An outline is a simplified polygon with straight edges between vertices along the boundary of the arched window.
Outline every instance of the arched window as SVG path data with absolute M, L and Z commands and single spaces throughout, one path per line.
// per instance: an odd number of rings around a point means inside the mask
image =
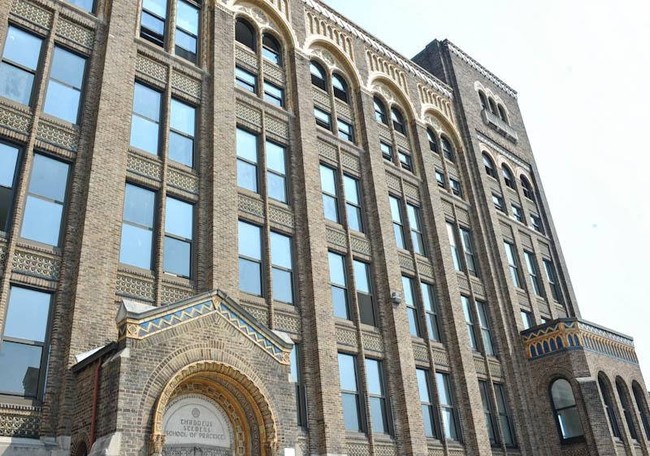
M 534 191 L 532 186 L 529 180 L 523 175 L 520 175 L 520 180 L 524 196 L 530 200 L 534 200 Z
M 311 61 L 310 64 L 311 80 L 313 85 L 323 90 L 327 91 L 327 78 L 326 73 L 323 67 L 318 63 L 314 61 Z
M 400 110 L 396 107 L 391 107 L 391 116 L 394 130 L 406 136 L 407 134 L 404 118 Z
M 282 64 L 282 50 L 281 46 L 279 42 L 276 38 L 266 32 L 263 37 L 263 43 L 262 54 L 266 59 L 279 66 L 283 65 Z
M 441 135 L 440 139 L 442 150 L 443 156 L 450 161 L 454 162 L 454 151 L 453 147 L 451 143 L 447 137 Z
M 638 440 L 636 429 L 633 417 L 634 412 L 631 406 L 629 399 L 629 391 L 626 384 L 620 377 L 616 379 L 616 387 L 619 398 L 623 411 L 623 413 L 631 438 L 635 440 Z
M 489 99 L 489 106 L 490 110 L 493 114 L 498 115 L 498 111 L 494 99 L 490 98 Z
M 481 105 L 482 109 L 487 110 L 488 108 L 488 102 L 486 96 L 484 92 L 479 90 L 479 92 L 478 92 Z
M 508 119 L 504 108 L 503 106 L 499 104 L 498 107 L 498 112 L 501 119 L 502 120 L 506 123 L 508 123 Z
M 386 108 L 385 104 L 378 97 L 374 97 L 374 103 L 375 117 L 377 121 L 382 123 L 388 126 L 388 120 Z
M 602 373 L 598 375 L 598 382 L 601 393 L 606 414 L 610 425 L 610 429 L 614 437 L 620 438 L 621 435 L 614 407 L 612 400 L 612 397 L 608 382 Z
M 507 165 L 503 164 L 505 165 L 502 165 L 502 172 L 504 180 L 506 186 L 512 189 L 516 189 L 515 180 L 514 182 L 514 177 L 511 170 L 509 169 Z
M 334 96 L 338 99 L 346 103 L 349 103 L 349 92 L 348 85 L 345 79 L 340 75 L 335 72 L 332 76 L 332 83 Z
M 236 41 L 251 49 L 251 50 L 255 52 L 257 48 L 257 43 L 255 30 L 251 24 L 247 21 L 241 18 L 238 18 L 236 24 L 235 37 Z
M 494 163 L 490 156 L 486 153 L 484 152 L 482 155 L 486 174 L 491 177 L 497 179 L 497 175 Z
M 436 137 L 435 133 L 429 128 L 427 128 L 427 137 L 429 145 L 431 151 L 435 153 L 438 153 L 438 149 Z
M 568 440 L 577 438 L 584 435 L 575 399 L 571 385 L 566 379 L 561 378 L 554 381 L 551 386 L 551 392 L 552 406 L 556 421 L 562 440 Z
M 646 437 L 650 440 L 650 422 L 648 418 L 646 396 L 643 391 L 639 384 L 635 381 L 632 385 L 633 395 L 634 393 L 635 400 L 641 419 Z

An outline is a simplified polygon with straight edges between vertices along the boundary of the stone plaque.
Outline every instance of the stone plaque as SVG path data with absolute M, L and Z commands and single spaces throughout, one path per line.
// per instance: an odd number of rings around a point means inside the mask
M 231 430 L 228 419 L 222 410 L 215 403 L 200 397 L 192 396 L 179 399 L 171 404 L 165 413 L 163 422 L 165 437 L 165 447 L 179 446 L 186 447 L 204 447 L 231 448 Z

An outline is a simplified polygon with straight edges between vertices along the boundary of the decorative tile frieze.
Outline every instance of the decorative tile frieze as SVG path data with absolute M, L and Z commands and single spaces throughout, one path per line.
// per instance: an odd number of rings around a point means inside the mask
M 278 312 L 277 311 L 274 315 L 275 328 L 280 331 L 282 331 L 293 334 L 300 334 L 300 321 L 299 316 Z
M 428 363 L 429 359 L 428 350 L 426 346 L 418 343 L 413 343 L 413 351 L 415 360 L 418 361 Z
M 481 357 L 476 357 L 476 355 L 473 359 L 476 372 L 481 375 L 486 376 L 487 376 L 487 371 L 484 359 Z
M 382 336 L 378 334 L 362 333 L 362 339 L 363 345 L 365 350 L 374 351 L 374 352 L 383 353 L 384 347 Z
M 41 417 L 42 412 L 40 407 L 29 406 L 13 404 L 0 404 L 0 436 L 6 437 L 23 438 L 38 438 L 40 433 Z
M 265 78 L 272 80 L 272 81 L 281 85 L 284 85 L 285 77 L 284 73 L 282 69 L 276 65 L 268 61 L 264 60 L 263 65 L 264 72 Z
M 160 297 L 161 304 L 169 304 L 177 302 L 190 297 L 195 294 L 194 290 L 190 287 L 184 287 L 176 286 L 169 284 L 163 284 L 161 288 Z
M 58 20 L 56 34 L 59 36 L 69 40 L 78 45 L 89 50 L 93 49 L 95 37 L 93 31 L 87 28 L 65 19 L 62 18 Z
M 399 192 L 401 192 L 401 183 L 399 177 L 396 176 L 391 173 L 387 172 L 386 175 L 386 181 L 389 188 L 390 189 Z
M 155 157 L 145 157 L 133 152 L 129 152 L 127 159 L 127 170 L 135 174 L 152 179 L 159 182 L 161 180 L 162 172 L 162 164 L 156 160 Z
M 0 105 L 0 125 L 10 130 L 25 134 L 28 134 L 31 123 L 31 118 L 28 114 L 24 114 L 6 106 Z
M 117 295 L 132 297 L 150 302 L 154 302 L 154 283 L 153 278 L 148 278 L 140 277 L 124 272 L 118 273 L 116 291 Z
M 336 340 L 338 344 L 345 345 L 351 347 L 357 347 L 357 342 L 355 330 L 346 328 L 336 327 Z
M 262 115 L 261 111 L 248 105 L 241 102 L 237 102 L 236 109 L 236 114 L 238 122 L 242 122 L 251 126 L 255 127 L 257 132 L 261 131 L 262 125 Z
M 73 129 L 69 129 L 52 123 L 44 119 L 40 119 L 37 131 L 37 139 L 50 144 L 61 147 L 68 150 L 77 152 L 79 136 L 77 131 Z
M 329 160 L 333 162 L 337 162 L 337 150 L 336 146 L 322 140 L 318 140 L 318 149 L 320 156 Z
M 258 70 L 258 62 L 257 57 L 255 54 L 238 43 L 236 43 L 235 48 L 235 58 L 239 63 L 243 63 L 251 69 Z
M 329 112 L 330 100 L 328 94 L 319 89 L 315 87 L 312 87 L 312 91 L 315 103 L 316 103 L 322 107 L 326 108 Z
M 437 366 L 449 367 L 449 362 L 447 353 L 443 350 L 439 349 L 434 349 L 433 351 L 433 355 L 434 361 Z
M 184 74 L 175 70 L 174 70 L 171 77 L 172 81 L 172 88 L 179 91 L 184 93 L 197 100 L 201 98 L 202 89 L 201 88 L 201 81 Z
M 432 280 L 434 279 L 434 272 L 432 264 L 427 260 L 429 259 L 422 258 L 418 258 L 417 262 L 419 271 L 422 276 Z
M 136 61 L 136 71 L 144 75 L 161 82 L 165 83 L 167 82 L 168 74 L 167 67 L 163 64 L 145 56 L 138 53 Z
M 502 378 L 503 376 L 502 368 L 501 363 L 495 360 L 491 359 L 489 361 L 489 367 L 491 375 L 495 378 Z
M 384 444 L 386 443 L 378 444 L 376 443 L 374 448 L 375 452 L 375 455 L 380 456 L 396 456 L 397 454 L 397 449 L 395 445 L 393 444 Z
M 404 188 L 404 192 L 406 196 L 415 201 L 418 202 L 420 201 L 420 194 L 419 189 L 415 186 L 411 184 L 405 183 Z
M 346 237 L 344 233 L 340 231 L 328 226 L 326 231 L 328 243 L 345 249 L 347 246 Z
M 186 191 L 193 194 L 198 194 L 199 187 L 199 183 L 198 178 L 190 173 L 171 168 L 169 168 L 167 178 L 168 185 L 175 188 Z
M 402 268 L 412 272 L 416 271 L 415 270 L 414 265 L 412 257 L 408 254 L 400 252 L 399 252 L 398 256 L 399 260 L 399 263 Z
M 364 443 L 358 442 L 360 443 L 348 443 L 347 448 L 348 446 L 348 456 L 366 456 L 370 454 L 370 449 L 368 443 Z
M 360 163 L 358 157 L 344 151 L 341 155 L 341 162 L 344 167 L 356 172 L 360 172 Z
M 22 18 L 31 23 L 47 29 L 50 27 L 52 16 L 52 12 L 39 7 L 30 2 L 23 0 L 14 0 L 13 7 L 12 5 L 11 13 Z
M 284 227 L 293 229 L 294 225 L 294 217 L 292 212 L 288 210 L 278 207 L 274 205 L 269 205 L 269 216 L 270 222 Z
M 288 140 L 289 138 L 289 126 L 287 122 L 272 116 L 267 115 L 265 118 L 265 125 L 267 133 L 275 135 L 283 139 Z
M 239 194 L 238 205 L 239 211 L 253 215 L 259 217 L 264 217 L 264 207 L 262 201 L 253 198 L 243 194 Z
M 369 256 L 371 255 L 370 243 L 367 239 L 363 239 L 356 236 L 351 236 L 351 247 L 354 252 L 364 255 Z
M 60 258 L 22 249 L 17 249 L 13 256 L 13 271 L 19 273 L 26 275 L 55 281 L 59 279 L 60 262 Z

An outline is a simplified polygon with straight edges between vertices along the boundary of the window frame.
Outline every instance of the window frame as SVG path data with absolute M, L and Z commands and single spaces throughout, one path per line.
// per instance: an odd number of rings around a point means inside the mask
M 462 442 L 462 436 L 453 385 L 450 373 L 444 372 L 436 371 L 436 381 L 440 411 L 443 415 L 441 436 L 444 436 L 445 440 L 449 441 Z M 444 412 L 450 412 L 453 426 L 454 436 L 447 436 L 444 424 Z M 443 403 L 441 392 L 444 388 L 445 396 L 449 398 L 450 403 Z
M 234 31 L 234 42 L 239 44 L 253 53 L 257 53 L 258 45 L 258 37 L 257 28 L 244 16 L 240 15 L 235 18 Z M 240 26 L 245 27 L 247 32 L 250 33 L 250 45 L 246 42 L 237 38 L 242 36 L 238 32 L 238 27 Z
M 4 224 L 0 226 L 0 232 L 3 233 L 8 234 L 12 225 L 12 218 L 14 217 L 17 203 L 17 186 L 22 175 L 23 175 L 25 162 L 25 148 L 18 145 L 10 141 L 3 140 L 5 139 L 0 137 L 0 146 L 4 146 L 15 149 L 16 152 L 16 156 L 12 181 L 10 187 L 0 185 L 0 189 L 6 189 L 8 194 L 8 199 L 6 219 Z
M 266 274 L 264 253 L 266 249 L 266 245 L 265 244 L 266 238 L 263 226 L 261 226 L 246 219 L 238 218 L 238 229 L 237 233 L 238 237 L 238 269 L 241 278 L 241 269 L 240 265 L 242 260 L 251 263 L 256 263 L 259 267 L 259 278 L 258 276 L 260 292 L 259 294 L 255 294 L 249 291 L 242 289 L 242 281 L 238 279 L 238 289 L 240 293 L 244 293 L 253 296 L 257 296 L 266 299 L 268 291 L 264 279 Z M 242 243 L 240 239 L 241 233 L 239 226 L 243 223 L 255 227 L 259 233 L 259 243 L 260 247 L 259 254 L 259 258 L 254 258 L 243 254 L 241 250 L 241 245 Z
M 528 273 L 529 282 L 532 289 L 536 296 L 541 297 L 545 297 L 543 286 L 540 280 L 539 270 L 536 259 L 536 255 L 531 251 L 524 249 L 524 257 Z
M 339 380 L 341 399 L 345 396 L 354 396 L 356 407 L 356 413 L 358 428 L 356 429 L 348 429 L 345 420 L 345 403 L 343 399 L 341 404 L 343 413 L 344 428 L 346 431 L 364 433 L 367 428 L 365 417 L 364 405 L 360 386 L 358 355 L 342 352 L 338 352 L 339 376 Z M 356 385 L 356 390 L 347 390 L 343 389 L 343 380 L 342 376 L 343 372 L 341 368 L 341 356 L 348 357 L 352 360 L 354 370 L 352 374 Z
M 522 280 L 517 248 L 513 242 L 504 239 L 504 249 L 506 253 L 506 257 L 508 266 L 510 273 L 511 281 L 514 286 L 519 289 L 523 289 L 524 282 Z
M 159 191 L 153 190 L 145 186 L 126 180 L 124 187 L 123 210 L 121 225 L 122 231 L 120 237 L 120 254 L 118 258 L 119 264 L 124 265 L 130 268 L 134 268 L 152 271 L 154 270 L 154 249 L 157 244 L 157 239 L 159 230 L 157 230 L 159 217 Z M 122 262 L 122 258 L 121 254 L 122 250 L 122 244 L 124 237 L 123 228 L 125 224 L 131 226 L 141 229 L 145 229 L 151 232 L 151 245 L 149 251 L 149 267 L 147 268 L 129 263 Z M 149 192 L 153 195 L 153 201 L 151 218 L 152 222 L 151 227 L 134 222 L 125 220 L 127 204 L 127 187 L 130 186 Z
M 364 364 L 366 376 L 366 382 L 367 388 L 366 395 L 368 403 L 368 409 L 370 413 L 369 419 L 370 425 L 373 434 L 386 435 L 393 435 L 393 423 L 390 402 L 388 399 L 386 376 L 383 360 L 370 357 L 366 357 L 364 360 Z M 374 426 L 372 408 L 373 399 L 379 399 L 381 406 L 384 432 L 377 432 Z M 368 386 L 370 383 L 369 379 L 371 370 L 368 365 L 368 361 L 376 363 L 377 367 L 377 382 L 380 387 L 380 394 L 370 392 L 370 390 Z
M 201 48 L 201 26 L 202 6 L 197 0 L 197 2 L 186 0 L 176 0 L 175 10 L 177 14 L 173 19 L 174 25 L 174 55 L 179 57 L 192 63 L 198 65 Z M 178 15 L 178 3 L 182 1 L 197 10 L 197 30 L 196 34 L 179 26 Z M 196 44 L 195 52 L 192 52 L 177 44 L 178 40 L 175 38 L 179 30 L 186 35 L 194 37 Z M 188 54 L 193 54 L 193 58 L 189 58 L 187 55 L 183 55 L 183 52 L 178 53 L 178 47 Z
M 194 263 L 195 255 L 194 249 L 195 250 L 196 218 L 196 204 L 182 199 L 174 195 L 170 196 L 168 191 L 165 196 L 165 223 L 163 227 L 161 223 L 160 231 L 163 233 L 163 240 L 162 272 L 165 274 L 183 278 L 193 280 L 195 276 L 196 268 Z M 175 200 L 189 206 L 192 211 L 192 218 L 191 222 L 192 236 L 191 238 L 184 238 L 179 235 L 171 233 L 167 231 L 167 222 L 169 214 L 168 207 L 168 203 L 169 199 Z M 188 266 L 189 274 L 186 276 L 167 271 L 165 267 L 166 256 L 164 253 L 164 248 L 167 238 L 182 242 L 189 244 L 189 262 Z M 154 209 L 154 216 L 156 211 Z M 154 225 L 156 221 L 154 218 Z
M 10 101 L 10 102 L 30 107 L 34 104 L 35 98 L 35 86 L 37 82 L 37 76 L 41 74 L 44 63 L 43 60 L 43 46 L 46 42 L 47 38 L 40 35 L 13 22 L 9 21 L 7 26 L 7 30 L 4 36 L 4 41 L 2 45 L 2 55 L 0 55 L 0 65 L 5 64 L 13 68 L 32 75 L 31 86 L 29 90 L 29 95 L 27 103 L 11 98 L 5 96 L 1 97 Z M 22 33 L 29 35 L 40 40 L 40 46 L 36 60 L 36 65 L 34 69 L 32 69 L 5 57 L 5 53 L 7 49 L 7 45 L 11 29 L 15 29 Z
M 548 392 L 551 408 L 559 437 L 562 444 L 567 444 L 575 442 L 580 442 L 584 441 L 584 428 L 582 425 L 582 420 L 580 416 L 580 412 L 573 387 L 570 381 L 563 377 L 556 377 L 549 383 Z M 581 428 L 583 434 L 571 437 L 566 438 L 560 423 L 559 412 L 569 409 L 575 409 Z M 556 407 L 555 399 L 553 395 L 553 386 L 559 381 L 564 381 L 569 385 L 572 395 L 573 405 L 560 408 Z
M 493 179 L 498 180 L 498 175 L 496 171 L 496 166 L 493 159 L 486 152 L 482 152 L 482 157 L 485 174 Z
M 382 99 L 375 95 L 373 98 L 374 113 L 376 121 L 388 126 L 389 125 L 386 104 Z
M 348 269 L 347 255 L 333 250 L 328 250 L 328 266 L 329 272 L 328 279 L 332 302 L 332 311 L 335 318 L 352 321 L 353 316 L 351 311 L 350 294 L 350 273 Z M 336 256 L 341 265 L 344 283 L 338 283 L 333 281 L 332 268 L 332 256 Z M 337 304 L 333 298 L 334 296 L 334 289 L 342 290 L 342 295 L 344 299 L 345 311 L 345 316 L 337 314 Z
M 48 72 L 47 77 L 43 76 L 43 83 L 45 86 L 45 90 L 43 96 L 43 103 L 42 110 L 45 115 L 56 119 L 63 122 L 70 123 L 73 125 L 80 125 L 80 121 L 83 113 L 83 107 L 85 100 L 85 91 L 87 83 L 87 79 L 89 72 L 89 65 L 88 64 L 90 57 L 73 50 L 59 43 L 55 43 L 53 49 Z M 53 79 L 52 74 L 52 67 L 54 63 L 54 57 L 57 48 L 84 60 L 84 67 L 81 76 L 81 84 L 78 89 L 79 95 L 79 99 L 77 107 L 77 111 L 74 122 L 70 122 L 67 120 L 45 111 L 45 107 L 50 87 L 49 86 L 51 81 L 53 80 L 57 83 L 73 90 L 77 90 L 77 88 L 57 79 Z
M 296 292 L 295 267 L 295 245 L 293 236 L 276 230 L 270 230 L 268 234 L 269 256 L 269 261 L 268 261 L 271 277 L 271 300 L 285 304 L 295 306 L 297 293 Z M 290 252 L 289 256 L 290 262 L 290 268 L 287 267 L 274 262 L 273 247 L 273 235 L 281 236 L 288 241 Z M 277 270 L 289 274 L 291 302 L 280 299 L 278 299 L 275 290 L 273 275 L 273 270 Z M 263 271 L 263 276 L 265 272 Z

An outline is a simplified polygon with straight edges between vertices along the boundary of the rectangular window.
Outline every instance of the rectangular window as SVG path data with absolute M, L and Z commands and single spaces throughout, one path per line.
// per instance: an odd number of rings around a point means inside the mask
M 479 379 L 479 388 L 481 396 L 489 439 L 492 446 L 496 446 L 498 443 L 498 430 L 493 412 L 493 410 L 490 399 L 490 395 L 488 382 Z
M 165 223 L 164 251 L 163 254 L 163 268 L 164 272 L 187 278 L 191 277 L 192 273 L 192 256 L 194 209 L 193 205 L 168 196 L 166 200 Z
M 85 71 L 86 59 L 55 45 L 50 72 L 48 85 L 43 109 L 45 113 L 74 124 L 78 122 L 82 91 L 84 81 Z
M 159 146 L 161 107 L 161 93 L 140 83 L 135 82 L 130 143 L 131 146 L 146 152 L 157 155 L 159 150 Z
M 286 164 L 286 149 L 285 147 L 270 141 L 266 141 L 265 146 L 267 169 L 267 191 L 268 197 L 287 204 Z
M 160 46 L 164 46 L 164 41 L 167 13 L 167 0 L 143 0 L 142 6 L 141 25 L 140 36 L 145 39 L 154 43 Z
M 436 180 L 438 187 L 442 188 L 446 188 L 444 171 L 443 173 L 441 170 L 435 169 L 435 174 Z
M 253 192 L 258 193 L 258 136 L 240 128 L 237 128 L 236 138 L 237 160 L 237 183 L 240 188 L 244 188 Z
M 451 251 L 452 260 L 456 271 L 464 271 L 457 243 L 456 232 L 455 225 L 451 222 L 447 222 L 447 231 L 449 239 Z
M 152 270 L 153 228 L 154 224 L 155 202 L 156 196 L 155 192 L 130 184 L 126 184 L 125 191 L 120 256 L 121 263 L 145 269 Z
M 525 310 L 521 310 L 521 316 L 523 324 L 524 330 L 526 330 L 534 326 L 535 326 L 533 316 L 531 312 Z
M 337 184 L 336 171 L 333 169 L 323 165 L 320 165 L 320 173 L 324 214 L 325 218 L 336 223 L 340 222 L 338 206 L 338 197 Z
M 410 335 L 417 337 L 421 337 L 420 321 L 416 304 L 416 300 L 415 291 L 413 287 L 413 279 L 402 275 L 402 283 L 404 294 L 404 301 L 406 305 L 407 315 L 409 325 Z
M 382 141 L 381 143 L 380 141 L 380 149 L 382 153 L 383 158 L 387 160 L 392 162 L 393 160 L 393 150 L 392 146 Z
M 194 145 L 196 129 L 196 108 L 172 98 L 171 101 L 170 118 L 169 141 L 168 147 L 169 151 L 168 156 L 172 160 L 185 165 L 189 167 L 193 167 L 194 153 Z
M 457 421 L 451 384 L 449 374 L 437 372 L 436 375 L 436 380 L 442 416 L 442 425 L 444 436 L 447 440 L 457 441 L 461 440 L 457 428 Z
M 269 103 L 278 107 L 283 108 L 284 106 L 284 89 L 270 82 L 265 80 L 264 83 L 264 100 Z
M 537 215 L 533 214 L 530 214 L 531 226 L 533 229 L 542 234 L 545 234 L 544 226 L 543 226 L 541 218 Z
M 345 175 L 344 175 L 343 179 L 346 204 L 346 211 L 348 227 L 352 230 L 360 232 L 363 232 L 363 225 L 359 181 L 355 178 Z
M 177 0 L 176 9 L 175 54 L 192 62 L 196 62 L 197 56 L 199 29 L 199 22 L 200 10 L 191 3 L 184 0 Z
M 544 296 L 543 291 L 542 285 L 540 281 L 539 273 L 536 260 L 534 254 L 531 252 L 524 250 L 524 256 L 528 271 L 528 273 L 531 285 L 534 292 L 537 296 Z
M 562 304 L 562 294 L 560 284 L 557 279 L 557 277 L 554 266 L 552 261 L 548 259 L 543 259 L 544 266 L 546 271 L 547 278 L 549 283 L 554 300 Z
M 356 356 L 340 353 L 338 355 L 341 393 L 344 423 L 347 430 L 359 432 L 363 431 L 361 416 L 361 408 L 357 376 Z
M 291 237 L 275 232 L 270 232 L 271 256 L 271 263 L 272 289 L 273 299 L 284 303 L 293 304 L 293 290 L 292 241 Z
M 407 212 L 410 226 L 412 247 L 414 252 L 425 256 L 425 247 L 421 224 L 420 208 L 410 204 L 407 204 Z
M 34 80 L 39 63 L 43 39 L 13 26 L 9 25 L 2 58 L 0 65 L 0 96 L 7 98 L 22 104 L 29 105 L 31 100 Z
M 459 227 L 461 242 L 463 248 L 465 263 L 467 270 L 471 275 L 478 276 L 478 270 L 475 259 L 472 239 L 470 231 L 467 228 Z
M 426 322 L 429 338 L 435 341 L 441 341 L 438 317 L 438 308 L 436 294 L 433 286 L 427 283 L 421 282 L 421 286 L 423 299 L 423 305 L 426 317 Z
M 394 234 L 398 248 L 402 249 L 406 248 L 404 233 L 404 229 L 402 219 L 402 205 L 401 201 L 397 198 L 389 195 L 389 200 L 390 204 L 393 227 Z
M 428 370 L 420 369 L 416 369 L 417 380 L 418 384 L 419 394 L 424 425 L 425 435 L 426 437 L 437 438 L 438 434 L 436 424 L 436 412 L 432 398 L 432 391 L 430 379 L 430 374 Z
M 494 384 L 497 408 L 501 429 L 506 447 L 512 447 L 516 446 L 511 418 L 507 403 L 504 385 L 500 384 Z
M 92 13 L 94 9 L 94 0 L 67 0 L 68 2 L 81 8 L 87 11 Z
M 505 205 L 503 197 L 501 195 L 493 194 L 492 195 L 492 200 L 494 204 L 495 207 L 498 211 L 505 212 Z
M 367 383 L 367 389 L 370 414 L 370 421 L 373 433 L 386 434 L 390 434 L 389 417 L 389 412 L 387 406 L 386 396 L 384 383 L 383 366 L 382 362 L 377 360 L 366 358 L 365 362 Z
M 15 186 L 17 178 L 18 166 L 18 162 L 20 155 L 20 150 L 14 146 L 0 141 L 0 231 L 8 231 L 9 223 L 13 206 Z
M 451 192 L 456 196 L 462 198 L 463 196 L 462 190 L 461 186 L 460 181 L 454 178 L 450 177 L 449 180 L 449 184 Z
M 474 316 L 472 310 L 472 306 L 470 298 L 466 296 L 462 295 L 461 297 L 461 301 L 465 318 L 470 344 L 470 346 L 474 351 L 478 351 L 478 346 L 474 323 Z
M 510 242 L 504 241 L 504 245 L 508 262 L 511 277 L 514 285 L 518 288 L 522 288 L 522 282 L 520 276 L 518 259 L 517 258 L 517 253 L 514 245 Z
M 350 319 L 347 290 L 347 278 L 345 257 L 339 254 L 332 252 L 328 252 L 329 271 L 331 292 L 334 315 L 337 317 L 345 319 Z
M 512 218 L 517 221 L 523 223 L 524 221 L 524 217 L 523 212 L 521 207 L 515 204 L 511 204 L 512 214 Z
M 399 151 L 398 149 L 398 156 L 401 167 L 406 170 L 410 172 L 413 172 L 413 165 L 412 158 L 411 154 L 405 151 L 400 149 Z
M 331 114 L 319 108 L 315 107 L 314 109 L 314 113 L 317 125 L 331 131 L 332 125 Z
M 486 303 L 480 301 L 476 301 L 476 305 L 483 345 L 483 348 L 486 355 L 493 356 L 495 355 L 488 316 L 487 312 Z
M 33 161 L 27 197 L 22 221 L 21 237 L 53 246 L 59 246 L 61 227 L 66 196 L 69 168 L 69 164 L 60 161 L 40 154 L 35 154 Z
M 355 138 L 353 125 L 351 123 L 340 118 L 337 119 L 338 129 L 338 134 L 339 138 L 350 142 L 354 142 Z
M 263 289 L 262 284 L 262 233 L 260 227 L 240 220 L 238 224 L 239 265 L 239 290 L 252 295 L 262 296 Z
M 353 260 L 353 265 L 356 290 L 361 322 L 368 325 L 377 326 L 376 322 L 376 318 L 373 300 L 370 265 L 366 263 L 357 260 Z
M 307 423 L 306 419 L 307 415 L 306 410 L 306 398 L 302 376 L 301 349 L 302 347 L 298 344 L 294 344 L 293 348 L 290 355 L 290 371 L 291 381 L 295 383 L 296 391 L 297 424 L 301 427 L 306 427 Z
M 257 76 L 254 74 L 236 65 L 235 71 L 235 75 L 236 85 L 241 88 L 249 92 L 253 93 L 257 93 Z
M 6 316 L 4 324 L 4 331 L 0 347 L 0 394 L 4 394 L 34 398 L 41 396 L 45 379 L 49 351 L 48 330 L 52 294 L 11 285 L 10 289 Z

